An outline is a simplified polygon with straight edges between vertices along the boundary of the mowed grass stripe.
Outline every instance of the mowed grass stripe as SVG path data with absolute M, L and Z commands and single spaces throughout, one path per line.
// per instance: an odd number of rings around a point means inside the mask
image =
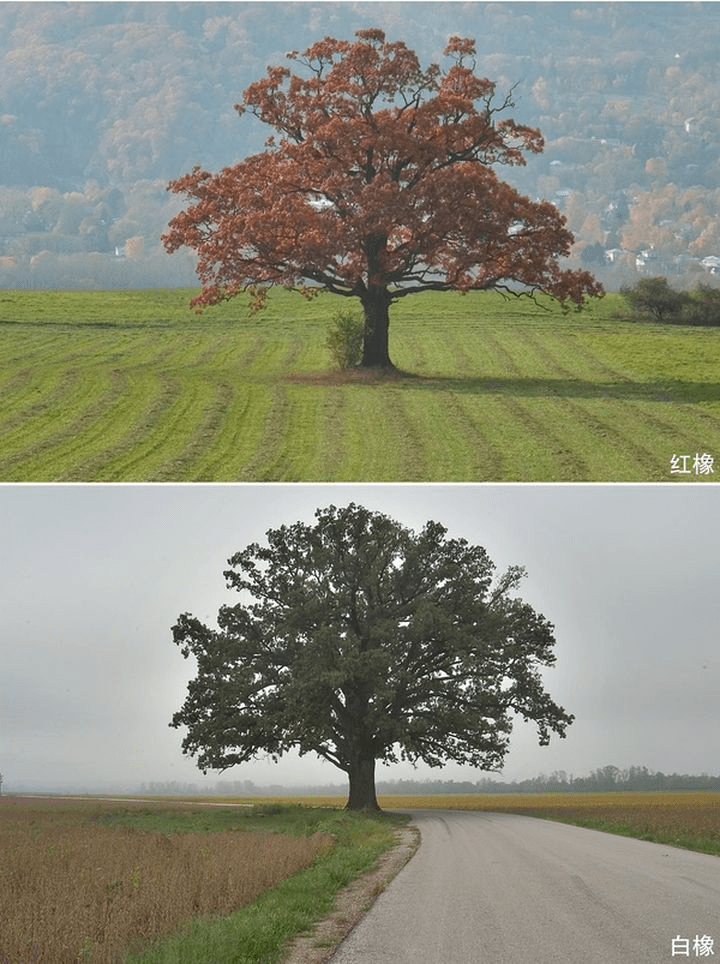
M 404 387 L 405 397 L 415 399 L 416 412 L 424 414 L 425 432 L 433 444 L 428 448 L 431 467 L 431 478 L 453 481 L 471 479 L 481 480 L 502 478 L 508 464 L 508 454 L 505 435 L 498 436 L 493 427 L 493 417 L 488 410 L 488 395 L 483 396 L 481 405 L 466 378 L 447 376 L 447 370 L 437 367 L 442 360 L 452 355 L 456 371 L 471 377 L 477 366 L 478 341 L 482 342 L 484 351 L 497 354 L 497 345 L 491 346 L 487 339 L 487 333 L 471 326 L 467 329 L 445 324 L 428 332 L 423 325 L 413 324 L 409 331 L 403 329 L 399 339 L 404 350 L 400 364 L 406 363 L 411 371 L 426 371 L 428 376 L 410 379 Z
M 609 479 L 634 479 L 637 469 L 654 464 L 658 452 L 666 452 L 661 469 L 654 477 L 658 480 L 663 479 L 671 455 L 676 451 L 708 451 L 711 444 L 710 435 L 720 431 L 719 419 L 709 411 L 699 410 L 675 398 L 672 385 L 661 381 L 639 385 L 630 378 L 627 369 L 612 368 L 598 356 L 598 351 L 606 350 L 613 337 L 595 341 L 595 352 L 578 337 L 571 339 L 529 337 L 535 351 L 550 361 L 558 357 L 568 360 L 571 351 L 573 358 L 588 363 L 587 384 L 583 386 L 583 394 L 590 396 L 572 405 L 580 421 L 592 428 L 594 439 L 607 439 L 609 451 L 602 456 L 605 467 L 610 470 Z M 589 466 L 593 477 L 602 477 L 601 466 Z M 599 381 L 597 391 L 592 391 L 593 379 L 600 376 L 605 380 L 605 386 Z M 623 459 L 612 458 L 612 452 L 625 454 Z M 707 387 L 702 383 L 696 383 L 700 392 L 704 393 Z M 643 433 L 640 437 L 638 421 Z
M 188 474 L 187 466 L 198 460 L 217 435 L 224 420 L 228 418 L 228 407 L 235 393 L 252 398 L 252 418 L 255 422 L 263 407 L 267 408 L 268 388 L 241 381 L 236 390 L 231 389 L 226 380 L 232 377 L 227 368 L 227 359 L 217 347 L 211 350 L 203 349 L 204 359 L 192 356 L 169 363 L 169 369 L 164 374 L 166 388 L 165 403 L 144 414 L 143 419 L 127 436 L 117 452 L 104 452 L 104 457 L 113 456 L 110 462 L 92 472 L 100 481 L 123 480 L 171 481 Z M 246 374 L 274 363 L 277 347 L 262 339 L 240 352 L 232 352 L 239 370 Z M 262 445 L 251 435 L 247 437 L 244 458 L 250 461 Z M 223 359 L 222 368 L 213 367 L 210 358 Z M 89 470 L 79 465 L 77 470 L 82 474 Z
M 423 481 L 426 471 L 434 478 L 481 478 L 492 466 L 499 468 L 498 451 L 489 445 L 479 422 L 473 418 L 451 392 L 435 393 L 428 395 L 428 391 L 411 383 L 399 395 L 405 410 L 406 424 L 412 427 L 408 433 L 408 452 L 407 481 Z
M 17 369 L 14 376 L 8 379 L 0 395 L 2 416 L 0 420 L 0 438 L 3 446 L 2 451 L 8 454 L 13 434 L 16 430 L 21 443 L 34 436 L 30 424 L 30 419 L 37 418 L 39 425 L 43 425 L 46 420 L 46 414 L 49 407 L 57 406 L 60 399 L 65 399 L 69 390 L 68 385 L 76 383 L 80 376 L 78 372 L 66 368 L 45 366 L 34 368 L 23 368 Z
M 263 338 L 240 339 L 234 347 L 227 343 L 208 346 L 205 339 L 195 338 L 187 343 L 185 356 L 168 360 L 169 369 L 166 377 L 174 379 L 175 387 L 171 401 L 153 424 L 153 430 L 137 437 L 134 446 L 112 463 L 99 477 L 106 482 L 121 472 L 125 480 L 171 481 L 187 474 L 187 465 L 195 462 L 217 436 L 233 395 L 229 382 L 233 380 L 240 385 L 238 391 L 245 395 L 249 383 L 239 378 L 236 372 L 242 372 L 246 380 L 251 373 L 277 366 L 280 357 L 287 354 L 286 345 Z M 268 395 L 267 389 L 256 387 L 254 394 L 253 418 L 257 417 L 260 399 Z M 258 447 L 256 442 L 246 453 L 247 459 L 252 458 Z
M 264 340 L 247 338 L 240 340 L 226 333 L 209 343 L 201 330 L 194 333 L 195 351 L 174 371 L 181 380 L 178 384 L 183 403 L 177 406 L 174 425 L 164 420 L 156 424 L 151 438 L 144 438 L 142 432 L 136 435 L 132 447 L 118 453 L 104 468 L 99 477 L 103 482 L 122 477 L 126 480 L 173 481 L 185 477 L 213 481 L 221 479 L 222 461 L 204 472 L 203 467 L 216 442 L 226 427 L 243 423 L 235 403 L 242 398 L 241 409 L 247 410 L 249 393 L 232 386 L 239 381 L 233 370 L 250 371 L 264 348 Z M 251 437 L 249 453 L 254 451 L 256 440 Z M 137 466 L 138 479 L 131 476 Z M 167 444 L 174 436 L 174 445 Z
M 583 477 L 584 465 L 572 448 L 568 447 L 566 427 L 563 420 L 550 416 L 549 409 L 553 399 L 546 397 L 545 389 L 534 384 L 535 379 L 523 378 L 522 372 L 533 368 L 534 355 L 528 364 L 524 333 L 511 339 L 505 332 L 490 329 L 483 332 L 473 331 L 476 338 L 466 337 L 464 347 L 456 342 L 457 334 L 451 337 L 450 350 L 459 356 L 464 368 L 471 370 L 467 359 L 482 352 L 484 367 L 488 374 L 481 379 L 471 378 L 464 384 L 454 379 L 447 379 L 447 394 L 461 394 L 466 407 L 475 413 L 476 420 L 484 426 L 484 434 L 491 450 L 502 455 L 501 477 L 521 477 L 529 471 L 537 481 Z M 480 468 L 477 477 L 483 480 L 493 479 L 496 463 Z M 545 372 L 545 367 L 534 366 L 536 372 Z M 472 351 L 473 344 L 479 342 L 476 352 Z
M 292 458 L 301 454 L 294 441 L 294 433 L 298 432 L 305 441 L 308 426 L 304 414 L 293 405 L 282 373 L 304 364 L 304 345 L 297 332 L 281 332 L 276 330 L 277 338 L 256 339 L 252 364 L 239 367 L 237 377 L 224 368 L 224 376 L 238 382 L 236 393 L 243 412 L 242 423 L 235 422 L 233 433 L 220 433 L 216 438 L 225 448 L 216 447 L 210 459 L 201 460 L 203 465 L 202 477 L 207 477 L 209 464 L 216 467 L 218 481 L 284 480 L 287 475 L 293 481 Z M 278 374 L 274 379 L 266 376 L 268 370 Z
M 148 425 L 166 409 L 171 392 L 161 375 L 148 374 L 141 387 L 136 383 L 131 387 L 126 373 L 98 373 L 90 385 L 87 404 L 65 423 L 59 419 L 49 425 L 45 422 L 43 428 L 45 436 L 42 442 L 27 446 L 17 453 L 12 474 L 13 479 L 18 481 L 28 477 L 42 481 L 83 481 L 88 478 L 99 480 L 99 475 L 90 474 L 92 467 L 105 464 L 110 454 L 117 448 L 123 451 L 130 439 L 137 438 L 137 432 L 146 433 Z M 78 383 L 90 384 L 87 378 L 79 378 Z M 86 464 L 92 466 L 86 475 L 83 468 Z M 104 387 L 103 374 L 107 376 L 107 387 Z M 139 414 L 137 408 L 144 405 Z M 66 410 L 72 412 L 68 405 Z
M 617 430 L 618 412 L 630 427 L 624 441 L 630 451 L 635 450 L 635 463 L 639 452 L 638 447 L 637 414 L 641 414 L 641 424 L 647 436 L 643 458 L 643 465 L 652 464 L 654 453 L 665 450 L 666 459 L 657 478 L 663 478 L 671 454 L 676 451 L 710 451 L 713 437 L 720 431 L 720 419 L 707 406 L 713 394 L 712 381 L 693 380 L 683 386 L 682 393 L 678 392 L 676 383 L 663 380 L 638 385 L 631 376 L 637 377 L 637 372 L 632 372 L 633 351 L 626 351 L 626 367 L 611 367 L 602 355 L 609 356 L 616 363 L 618 358 L 612 347 L 618 337 L 627 345 L 627 338 L 622 332 L 619 336 L 607 335 L 602 339 L 589 335 L 591 344 L 587 344 L 583 336 L 562 339 L 558 336 L 541 339 L 533 335 L 534 350 L 547 356 L 567 358 L 588 363 L 588 389 L 594 378 L 601 376 L 607 383 L 604 393 L 601 382 L 597 394 L 606 403 L 601 413 L 599 405 L 589 414 L 597 432 L 604 435 Z M 678 338 L 670 339 L 660 332 L 660 354 L 666 360 L 671 348 L 676 355 L 675 371 L 686 371 L 694 376 L 709 379 L 718 369 L 708 365 L 704 342 L 702 352 L 696 351 L 700 345 L 692 330 L 680 329 Z M 664 369 L 660 361 L 651 374 L 656 375 Z M 627 459 L 629 477 L 633 476 L 632 459 Z M 699 404 L 694 406 L 682 400 L 688 396 Z
M 535 363 L 536 378 L 541 384 L 537 398 L 527 399 L 527 405 L 537 410 L 539 421 L 544 424 L 563 426 L 563 433 L 552 448 L 558 457 L 558 480 L 573 480 L 591 477 L 602 479 L 621 480 L 635 475 L 638 470 L 654 460 L 653 449 L 644 446 L 637 436 L 634 412 L 629 436 L 623 428 L 627 405 L 622 399 L 613 399 L 612 419 L 606 417 L 609 413 L 601 382 L 597 382 L 598 368 L 602 369 L 603 376 L 622 381 L 622 375 L 599 365 L 593 356 L 585 355 L 584 360 L 587 366 L 568 367 L 572 364 L 568 341 L 546 333 L 544 339 L 529 331 L 525 331 L 513 342 L 521 357 L 514 363 L 517 370 L 529 371 L 532 359 Z M 588 377 L 597 379 L 589 382 Z
M 114 352 L 106 352 L 107 333 L 93 333 L 73 346 L 73 361 L 84 360 L 86 365 L 74 371 L 72 385 L 52 397 L 53 408 L 65 414 L 67 422 L 44 420 L 41 459 L 36 451 L 19 454 L 11 477 L 66 481 L 93 480 L 108 481 L 162 480 L 175 477 L 161 468 L 167 463 L 175 467 L 186 436 L 191 437 L 198 424 L 206 423 L 210 396 L 216 395 L 215 378 L 203 382 L 196 372 L 212 371 L 213 362 L 219 360 L 226 366 L 231 358 L 241 373 L 266 368 L 279 348 L 266 338 L 247 338 L 245 346 L 227 336 L 209 344 L 206 331 L 187 331 L 179 339 L 175 330 L 145 332 L 141 326 L 113 341 Z M 20 440 L 32 434 L 33 428 L 25 422 Z M 44 477 L 39 465 L 47 465 Z M 74 420 L 70 415 L 81 406 Z M 51 343 L 46 350 L 56 351 Z
M 482 333 L 481 341 L 487 375 L 468 386 L 475 394 L 485 392 L 505 398 L 508 411 L 500 414 L 498 422 L 507 441 L 519 440 L 524 453 L 520 464 L 511 458 L 505 468 L 513 473 L 531 470 L 533 479 L 571 480 L 585 478 L 617 480 L 633 479 L 657 462 L 658 451 L 666 454 L 652 478 L 664 478 L 671 455 L 677 446 L 697 444 L 697 428 L 687 441 L 688 413 L 679 411 L 677 405 L 660 405 L 623 399 L 626 385 L 630 396 L 641 394 L 664 402 L 669 396 L 664 386 L 636 386 L 623 372 L 611 369 L 589 350 L 582 352 L 584 364 L 576 374 L 568 366 L 575 340 L 545 330 L 542 337 L 528 331 L 499 331 L 492 328 Z M 462 364 L 478 331 L 470 331 L 463 346 L 452 345 Z M 526 439 L 508 420 L 508 416 L 531 428 Z M 562 436 L 548 434 L 543 425 L 563 426 Z M 638 434 L 638 407 L 642 413 L 643 438 Z M 585 373 L 589 376 L 603 375 L 603 382 L 583 380 Z M 552 456 L 553 465 L 542 459 L 540 449 Z M 532 374 L 533 378 L 512 376 L 522 372 Z M 698 413 L 706 425 L 708 413 Z M 497 382 L 493 375 L 503 373 Z
M 251 325 L 249 331 L 238 330 L 235 349 L 228 345 L 223 353 L 216 353 L 218 364 L 210 367 L 205 376 L 212 381 L 214 390 L 212 402 L 207 406 L 203 418 L 195 418 L 183 451 L 156 471 L 154 480 L 188 479 L 203 481 L 223 481 L 281 479 L 288 473 L 293 477 L 306 466 L 292 464 L 299 454 L 289 442 L 293 441 L 289 426 L 300 427 L 306 441 L 317 421 L 293 405 L 282 378 L 268 378 L 267 371 L 280 373 L 319 364 L 317 346 L 310 345 L 293 326 L 277 327 L 269 333 Z
M 146 479 L 155 482 L 158 468 L 181 452 L 185 438 L 209 404 L 213 392 L 212 387 L 200 382 L 181 382 L 164 373 L 158 380 L 160 390 L 153 402 L 133 424 L 128 424 L 122 435 L 110 446 L 112 435 L 101 422 L 111 423 L 110 413 L 96 424 L 93 436 L 87 435 L 72 453 L 73 470 L 65 477 L 65 481 L 77 481 L 91 476 L 101 481 L 135 481 Z M 105 445 L 101 452 L 97 451 L 99 443 Z
M 326 468 L 325 478 L 370 481 L 423 481 L 428 474 L 448 476 L 453 472 L 469 470 L 471 466 L 466 440 L 457 432 L 457 419 L 449 419 L 445 400 L 437 397 L 429 398 L 424 391 L 416 391 L 412 379 L 397 378 L 383 384 L 370 378 L 356 380 L 333 392 L 334 405 L 319 408 L 317 391 L 303 387 L 305 396 L 314 391 L 318 419 L 315 434 L 319 462 Z M 446 451 L 449 440 L 451 455 Z
M 223 482 L 239 480 L 246 465 L 252 462 L 261 448 L 265 424 L 271 405 L 271 392 L 267 385 L 244 382 L 238 385 L 223 383 L 219 386 L 212 408 L 208 410 L 206 423 L 197 429 L 184 452 L 179 455 L 176 462 L 166 462 L 156 476 L 157 481 L 214 481 Z
M 9 431 L 4 423 L 1 435 L 0 472 L 3 478 L 10 481 L 29 479 L 41 481 L 54 480 L 66 470 L 68 451 L 72 450 L 77 440 L 96 425 L 98 419 L 110 410 L 112 416 L 109 425 L 114 427 L 122 413 L 116 406 L 127 396 L 126 388 L 128 381 L 126 373 L 94 372 L 92 379 L 82 371 L 64 371 L 60 389 L 45 397 L 38 409 L 20 420 L 12 420 Z M 54 405 L 58 415 L 50 420 L 47 415 L 48 405 Z M 134 407 L 135 401 L 127 403 Z
M 308 303 L 296 295 L 273 291 L 267 312 L 250 317 L 239 300 L 197 317 L 186 308 L 191 292 L 40 293 L 16 292 L 0 296 L 0 475 L 3 480 L 192 481 L 434 481 L 669 481 L 672 454 L 720 453 L 720 330 L 629 324 L 612 316 L 622 302 L 612 295 L 578 317 L 488 295 L 433 295 L 401 299 L 391 310 L 391 353 L 402 374 L 388 380 L 334 371 L 324 342 L 333 312 L 345 304 L 329 295 Z
M 102 463 L 116 447 L 125 448 L 127 438 L 137 439 L 168 408 L 174 395 L 173 384 L 162 371 L 171 347 L 176 353 L 185 351 L 174 337 L 169 345 L 161 344 L 140 329 L 127 348 L 107 354 L 104 337 L 90 337 L 73 346 L 71 378 L 64 388 L 64 394 L 55 393 L 51 407 L 46 403 L 36 417 L 42 423 L 38 430 L 26 419 L 23 440 L 34 437 L 41 441 L 20 450 L 15 457 L 16 464 L 13 474 L 16 478 L 36 477 L 46 480 L 72 481 L 99 477 L 91 470 L 87 474 L 83 469 L 88 453 L 92 453 L 91 466 Z M 39 357 L 34 363 L 43 366 Z M 9 451 L 4 441 L 3 452 Z

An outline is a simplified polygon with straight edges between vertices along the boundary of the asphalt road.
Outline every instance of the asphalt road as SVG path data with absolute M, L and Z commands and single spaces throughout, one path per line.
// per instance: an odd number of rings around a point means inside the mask
M 562 824 L 517 815 L 454 811 L 413 811 L 413 821 L 420 827 L 422 842 L 418 851 L 332 957 L 332 964 L 548 964 L 650 964 L 693 960 L 720 961 L 720 858 Z M 708 953 L 709 941 L 701 938 L 712 938 L 714 955 Z

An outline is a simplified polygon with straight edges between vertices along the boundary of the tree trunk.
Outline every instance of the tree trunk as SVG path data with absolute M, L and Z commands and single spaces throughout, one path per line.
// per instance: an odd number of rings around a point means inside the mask
M 394 368 L 389 355 L 389 312 L 390 298 L 386 287 L 377 285 L 368 287 L 361 297 L 365 324 L 361 367 Z
M 349 798 L 345 809 L 352 811 L 375 812 L 381 811 L 376 798 L 375 779 L 375 759 L 371 756 L 362 755 L 352 764 L 348 772 L 349 778 Z
M 370 234 L 364 239 L 363 246 L 367 262 L 367 281 L 360 284 L 359 295 L 364 312 L 365 328 L 361 367 L 390 369 L 394 368 L 389 356 L 388 343 L 390 297 L 385 280 L 383 263 L 387 245 L 387 234 L 381 230 Z

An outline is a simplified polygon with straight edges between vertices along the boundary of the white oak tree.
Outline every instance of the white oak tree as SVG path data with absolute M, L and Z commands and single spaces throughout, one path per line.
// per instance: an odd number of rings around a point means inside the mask
M 294 747 L 302 754 L 313 752 L 344 771 L 349 779 L 349 810 L 376 810 L 375 762 L 420 761 L 435 768 L 449 761 L 497 770 L 507 753 L 514 713 L 537 724 L 540 744 L 548 744 L 552 731 L 562 736 L 574 718 L 553 702 L 543 686 L 539 669 L 555 663 L 553 626 L 514 593 L 525 572 L 517 566 L 495 579 L 494 566 L 483 548 L 447 535 L 445 527 L 431 520 L 417 533 L 384 515 L 354 504 L 316 510 L 314 526 L 299 522 L 267 531 L 267 544 L 251 544 L 228 560 L 227 585 L 241 594 L 241 602 L 220 608 L 217 629 L 186 613 L 179 617 L 172 634 L 184 657 L 194 656 L 198 664 L 184 703 L 169 725 L 187 729 L 182 746 L 203 771 L 227 769 L 264 753 L 276 759 Z

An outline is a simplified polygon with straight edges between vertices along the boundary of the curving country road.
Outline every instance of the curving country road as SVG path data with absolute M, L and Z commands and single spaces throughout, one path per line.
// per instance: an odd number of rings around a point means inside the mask
M 649 964 L 695 960 L 720 960 L 720 858 L 520 815 L 455 811 L 412 811 L 413 822 L 420 828 L 422 842 L 418 851 L 335 953 L 331 964 Z M 713 954 L 708 953 L 709 942 L 702 937 L 714 939 Z

